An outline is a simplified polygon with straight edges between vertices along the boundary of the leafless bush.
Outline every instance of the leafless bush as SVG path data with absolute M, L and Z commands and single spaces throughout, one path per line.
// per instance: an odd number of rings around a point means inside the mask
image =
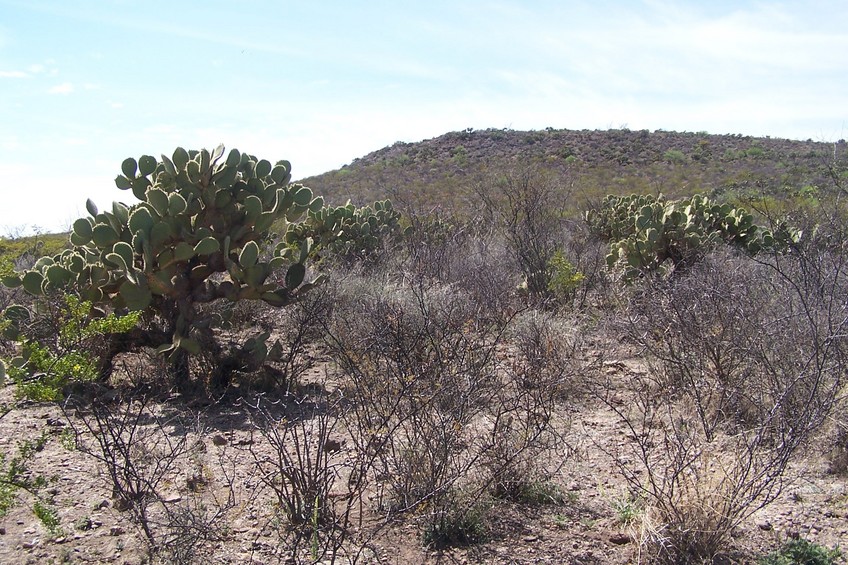
M 551 471 L 545 464 L 557 458 L 559 467 L 566 462 L 560 451 L 567 422 L 559 422 L 555 430 L 553 425 L 554 409 L 560 401 L 566 400 L 579 393 L 580 379 L 588 368 L 579 357 L 582 340 L 575 322 L 545 311 L 531 310 L 516 315 L 507 332 L 508 353 L 500 364 L 501 388 L 490 404 L 491 427 L 488 432 L 488 445 L 482 460 L 490 490 L 495 497 L 517 500 L 533 499 L 532 492 L 551 477 Z
M 530 297 L 544 301 L 550 298 L 549 286 L 551 279 L 550 263 L 555 252 L 563 247 L 564 214 L 571 189 L 567 182 L 546 173 L 532 166 L 524 166 L 504 171 L 500 174 L 484 180 L 475 185 L 475 193 L 483 202 L 483 213 L 491 224 L 504 238 L 513 263 L 523 276 Z
M 772 500 L 782 488 L 784 471 L 790 459 L 832 411 L 846 374 L 845 345 L 848 316 L 843 261 L 830 259 L 829 268 L 821 271 L 825 278 L 814 280 L 804 274 L 796 257 L 776 256 L 755 263 L 727 255 L 714 255 L 671 283 L 649 285 L 630 314 L 629 337 L 646 349 L 651 372 L 635 377 L 631 387 L 636 400 L 627 408 L 610 404 L 628 427 L 633 451 L 628 455 L 614 454 L 617 464 L 633 488 L 647 498 L 646 546 L 655 560 L 667 562 L 691 562 L 711 557 L 723 548 L 732 527 Z
M 689 399 L 700 420 L 708 441 L 719 427 L 730 425 L 740 430 L 758 425 L 766 419 L 772 422 L 774 435 L 797 428 L 799 422 L 806 422 L 811 409 L 816 415 L 810 424 L 816 424 L 827 414 L 842 378 L 840 368 L 844 369 L 844 332 L 848 313 L 834 301 L 836 286 L 827 291 L 808 288 L 802 274 L 787 271 L 789 258 L 777 258 L 775 263 L 756 263 L 737 257 L 716 255 L 698 267 L 688 276 L 670 283 L 653 286 L 643 294 L 630 323 L 631 338 L 648 350 L 658 389 Z M 837 271 L 832 276 L 844 278 L 844 273 Z
M 637 400 L 627 409 L 611 406 L 626 424 L 631 443 L 628 450 L 611 454 L 616 464 L 634 492 L 646 500 L 641 536 L 642 547 L 651 561 L 667 563 L 691 563 L 710 559 L 724 548 L 732 528 L 776 497 L 782 486 L 782 474 L 797 445 L 775 445 L 768 437 L 769 421 L 757 428 L 734 434 L 716 433 L 707 441 L 699 417 L 688 408 L 646 387 L 637 396 Z
M 394 253 L 394 260 L 385 271 L 387 279 L 419 284 L 423 281 L 462 289 L 472 301 L 484 307 L 479 312 L 481 316 L 488 318 L 499 318 L 502 322 L 516 311 L 517 287 L 521 281 L 520 273 L 506 266 L 511 264 L 512 260 L 502 237 L 489 226 L 456 219 L 445 220 L 411 215 L 413 231 L 407 237 L 403 253 Z
M 843 475 L 848 474 L 848 419 L 845 415 L 845 409 L 836 411 L 836 416 L 833 422 L 833 430 L 831 431 L 828 443 L 829 445 L 826 453 L 829 464 L 828 470 L 830 473 Z
M 511 345 L 514 349 L 510 373 L 524 379 L 523 386 L 527 388 L 536 388 L 548 391 L 558 391 L 562 397 L 572 394 L 578 385 L 577 378 L 583 367 L 579 357 L 583 342 L 579 323 L 572 319 L 568 319 L 549 312 L 534 310 L 528 310 L 517 315 L 510 325 L 507 336 Z
M 365 442 L 359 446 L 364 453 L 373 450 L 379 453 L 380 475 L 385 476 L 390 489 L 391 505 L 397 509 L 409 509 L 424 497 L 436 495 L 449 485 L 434 485 L 455 480 L 449 457 L 463 442 L 461 432 L 494 394 L 497 387 L 495 368 L 495 348 L 499 336 L 491 337 L 487 328 L 477 327 L 476 308 L 465 296 L 447 287 L 423 288 L 388 285 L 364 294 L 356 310 L 335 316 L 330 346 L 350 384 L 346 394 L 351 398 L 356 428 L 363 434 L 353 441 Z M 449 481 L 443 475 L 452 475 Z
M 553 444 L 551 425 L 553 407 L 559 389 L 550 383 L 551 376 L 528 375 L 526 366 L 520 371 L 505 355 L 505 333 L 509 322 L 483 321 L 479 305 L 458 288 L 440 285 L 383 285 L 372 282 L 369 286 L 357 286 L 359 301 L 342 301 L 348 308 L 337 312 L 329 333 L 329 346 L 342 371 L 345 397 L 351 401 L 345 419 L 357 451 L 371 457 L 375 481 L 381 488 L 378 504 L 390 514 L 416 514 L 424 532 L 436 532 L 439 540 L 451 537 L 445 529 L 448 522 L 469 525 L 458 512 L 475 512 L 481 498 L 496 482 L 505 490 L 523 481 L 521 475 L 532 470 L 528 456 Z M 465 509 L 454 508 L 459 498 L 468 503 Z
M 387 272 L 407 272 L 413 277 L 439 281 L 446 283 L 456 280 L 462 274 L 456 271 L 463 264 L 458 259 L 464 256 L 464 250 L 469 241 L 473 237 L 474 227 L 465 220 L 454 217 L 443 217 L 432 212 L 422 213 L 411 210 L 404 214 L 410 224 L 410 229 L 404 238 L 403 252 L 395 253 L 392 261 L 387 267 Z
M 339 428 L 342 400 L 340 396 L 297 397 L 290 395 L 279 401 L 270 402 L 260 398 L 247 407 L 253 424 L 253 433 L 261 437 L 260 441 L 250 441 L 250 451 L 262 482 L 274 495 L 284 523 L 281 532 L 290 558 L 295 561 L 305 560 L 315 562 L 328 558 L 334 562 L 348 537 L 353 512 L 360 500 L 365 483 L 365 474 L 361 468 L 362 462 L 355 453 L 351 458 L 344 450 Z
M 100 462 L 107 476 L 116 508 L 130 512 L 133 520 L 141 529 L 150 547 L 156 549 L 158 541 L 150 514 L 151 506 L 162 501 L 161 487 L 176 470 L 179 458 L 186 453 L 186 439 L 184 434 L 174 433 L 174 426 L 178 424 L 173 418 L 156 413 L 151 398 L 147 396 L 139 396 L 114 405 L 95 400 L 89 407 L 79 407 L 71 413 L 70 400 L 65 409 L 76 438 L 76 449 Z
M 99 462 L 107 484 L 111 489 L 115 509 L 127 512 L 142 532 L 150 553 L 161 559 L 184 563 L 189 562 L 201 542 L 220 537 L 226 518 L 226 511 L 236 503 L 230 479 L 225 486 L 223 499 L 210 488 L 204 500 L 192 498 L 178 504 L 182 497 L 173 492 L 175 481 L 187 459 L 192 459 L 189 438 L 201 435 L 197 418 L 178 411 L 171 411 L 155 402 L 152 396 L 139 393 L 124 398 L 95 400 L 85 405 L 72 397 L 62 406 L 75 437 L 76 449 Z M 186 481 L 196 480 L 196 473 L 191 473 Z M 193 491 L 207 490 L 194 485 Z

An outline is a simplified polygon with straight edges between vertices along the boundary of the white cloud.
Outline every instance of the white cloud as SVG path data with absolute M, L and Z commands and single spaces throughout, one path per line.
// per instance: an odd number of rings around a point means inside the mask
M 21 71 L 0 71 L 0 78 L 27 78 L 30 76 L 28 73 Z
M 48 93 L 55 94 L 71 94 L 74 90 L 74 85 L 69 82 L 65 82 L 51 88 Z

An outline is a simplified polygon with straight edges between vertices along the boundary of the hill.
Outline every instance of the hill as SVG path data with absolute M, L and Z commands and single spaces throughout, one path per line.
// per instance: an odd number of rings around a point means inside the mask
M 738 195 L 750 192 L 788 195 L 832 183 L 830 176 L 833 163 L 848 159 L 848 147 L 844 140 L 834 143 L 687 132 L 612 130 L 560 130 L 549 128 L 543 131 L 483 130 L 468 129 L 413 143 L 399 142 L 364 156 L 339 169 L 301 180 L 334 203 L 342 203 L 347 199 L 360 204 L 389 196 L 400 203 L 422 208 L 463 206 L 469 204 L 472 185 L 504 167 L 531 164 L 561 177 L 581 198 L 594 198 L 607 193 L 662 193 L 673 196 L 703 192 L 715 195 Z

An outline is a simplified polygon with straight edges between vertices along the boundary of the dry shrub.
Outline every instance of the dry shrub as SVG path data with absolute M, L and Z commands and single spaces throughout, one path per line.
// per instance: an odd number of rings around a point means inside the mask
M 369 292 L 361 294 L 352 311 L 338 312 L 334 318 L 330 346 L 348 380 L 346 396 L 352 400 L 352 418 L 361 452 L 378 452 L 379 475 L 386 477 L 391 507 L 397 510 L 408 509 L 445 491 L 461 474 L 455 466 L 465 467 L 455 456 L 463 444 L 463 432 L 497 389 L 495 359 L 498 331 L 492 336 L 487 328 L 477 327 L 476 306 L 462 294 L 447 287 L 429 288 L 371 284 Z
M 791 458 L 832 413 L 846 376 L 846 274 L 841 256 L 816 257 L 814 277 L 804 256 L 771 256 L 756 262 L 726 254 L 715 254 L 680 278 L 647 282 L 629 315 L 628 337 L 646 349 L 651 372 L 634 376 L 630 387 L 636 401 L 626 408 L 609 404 L 627 426 L 632 446 L 629 455 L 614 454 L 616 463 L 633 488 L 641 492 L 647 503 L 646 552 L 659 562 L 680 563 L 709 559 L 725 548 L 731 529 L 759 508 L 773 500 L 782 487 L 784 471 Z
M 824 436 L 825 455 L 828 463 L 828 472 L 833 474 L 844 475 L 848 474 L 848 411 L 843 400 L 841 406 L 834 411 L 830 426 Z
M 756 431 L 737 435 L 716 434 L 710 441 L 706 440 L 697 417 L 684 409 L 675 409 L 655 403 L 656 413 L 636 415 L 644 406 L 626 415 L 634 442 L 630 453 L 616 453 L 616 463 L 633 490 L 647 501 L 640 521 L 633 526 L 639 528 L 640 550 L 649 561 L 661 563 L 695 563 L 711 559 L 725 549 L 731 530 L 749 516 L 776 497 L 782 486 L 782 473 L 792 451 L 763 446 L 763 438 Z
M 105 486 L 111 490 L 115 509 L 128 513 L 131 520 L 141 531 L 150 555 L 166 562 L 188 563 L 194 559 L 204 541 L 222 539 L 229 510 L 235 505 L 232 477 L 227 475 L 224 461 L 219 461 L 226 484 L 217 489 L 207 483 L 206 488 L 192 489 L 193 493 L 186 493 L 181 502 L 175 505 L 171 496 L 182 470 L 190 470 L 183 483 L 189 486 L 198 466 L 205 467 L 202 455 L 195 449 L 204 433 L 200 415 L 173 409 L 156 402 L 154 396 L 137 391 L 128 391 L 125 396 L 98 398 L 86 404 L 73 396 L 62 406 L 75 438 L 76 449 L 98 462 Z
M 381 488 L 378 505 L 391 515 L 413 514 L 424 532 L 444 532 L 447 516 L 453 524 L 465 524 L 462 514 L 475 512 L 482 497 L 494 485 L 504 491 L 528 480 L 533 456 L 554 444 L 551 426 L 554 404 L 565 376 L 547 367 L 545 375 L 533 374 L 527 365 L 520 372 L 505 354 L 508 321 L 501 322 L 480 315 L 482 307 L 460 288 L 419 282 L 403 285 L 373 281 L 351 280 L 340 295 L 329 335 L 329 347 L 341 370 L 344 395 L 350 401 L 345 417 L 357 451 L 371 457 L 374 480 Z M 469 504 L 458 510 L 457 499 Z
M 789 258 L 777 258 L 776 263 L 757 263 L 727 254 L 716 254 L 694 268 L 685 276 L 648 285 L 631 312 L 627 330 L 631 339 L 647 350 L 657 390 L 688 403 L 697 414 L 708 440 L 718 429 L 729 426 L 735 431 L 742 431 L 768 421 L 775 438 L 798 427 L 799 423 L 817 425 L 830 408 L 842 381 L 845 364 L 845 339 L 841 334 L 848 324 L 843 304 L 841 313 L 832 307 L 833 294 L 845 286 L 845 274 L 842 270 L 832 273 L 840 286 L 831 288 L 829 295 L 816 297 L 814 292 L 802 285 L 801 275 Z
M 288 395 L 274 402 L 260 397 L 250 403 L 244 403 L 253 425 L 249 450 L 261 482 L 273 495 L 281 525 L 279 531 L 285 551 L 292 562 L 315 562 L 328 558 L 335 560 L 343 551 L 349 532 L 354 508 L 360 504 L 362 492 L 366 485 L 361 459 L 356 456 L 348 457 L 344 451 L 340 433 L 342 402 L 339 395 L 320 394 L 313 396 Z

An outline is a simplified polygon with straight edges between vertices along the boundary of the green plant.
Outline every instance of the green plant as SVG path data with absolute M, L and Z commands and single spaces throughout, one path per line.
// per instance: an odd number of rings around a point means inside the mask
M 512 499 L 516 502 L 527 504 L 541 505 L 548 504 L 562 504 L 566 499 L 561 487 L 553 482 L 542 480 L 531 480 L 519 486 L 517 491 Z
M 40 490 L 47 485 L 47 479 L 42 475 L 31 472 L 29 465 L 35 454 L 43 449 L 49 438 L 46 432 L 36 438 L 25 440 L 18 443 L 15 455 L 10 458 L 4 453 L 0 452 L 0 517 L 4 516 L 16 504 L 18 492 L 22 490 L 29 493 L 38 499 Z
M 313 255 L 329 255 L 342 258 L 365 259 L 372 257 L 381 245 L 399 236 L 402 232 L 400 224 L 400 213 L 395 210 L 389 200 L 375 202 L 370 206 L 356 207 L 348 201 L 344 206 L 326 207 L 316 211 L 310 211 L 304 221 L 290 227 L 285 237 L 285 243 L 295 252 L 299 252 L 302 244 L 311 238 Z
M 131 312 L 123 316 L 117 316 L 113 313 L 95 318 L 91 302 L 81 300 L 71 295 L 66 295 L 58 310 L 55 321 L 59 326 L 49 333 L 38 335 L 31 324 L 35 315 L 22 306 L 14 305 L 7 308 L 3 313 L 6 324 L 4 336 L 16 340 L 18 345 L 18 355 L 12 359 L 6 371 L 17 386 L 17 396 L 38 401 L 56 401 L 63 397 L 63 389 L 72 384 L 95 381 L 102 372 L 102 351 L 98 354 L 98 342 L 107 336 L 124 334 L 137 326 L 140 316 L 140 312 Z
M 288 246 L 280 244 L 270 253 L 263 252 L 275 222 L 288 226 L 309 211 L 317 212 L 323 205 L 322 198 L 314 198 L 311 189 L 291 182 L 291 164 L 286 161 L 271 162 L 232 149 L 225 157 L 223 145 L 213 151 L 176 149 L 171 158 L 163 155 L 160 161 L 149 155 L 125 160 L 115 181 L 117 188 L 129 191 L 140 201 L 129 206 L 115 201 L 110 211 L 99 211 L 90 199 L 87 203 L 88 216 L 74 221 L 70 239 L 73 248 L 38 260 L 32 269 L 3 278 L 6 286 L 22 286 L 28 293 L 41 296 L 55 289 L 73 289 L 97 307 L 143 312 L 144 325 L 111 341 L 107 363 L 117 354 L 149 346 L 168 357 L 172 374 L 182 386 L 190 377 L 189 358 L 202 352 L 216 359 L 215 384 L 226 385 L 232 370 L 256 370 L 269 357 L 268 335 L 261 334 L 224 350 L 212 331 L 223 315 L 200 305 L 220 301 L 261 300 L 275 307 L 286 306 L 320 281 L 306 282 L 306 261 L 312 244 L 308 238 L 300 244 L 300 256 L 294 256 Z M 272 272 L 285 266 L 286 274 L 282 284 L 268 281 Z
M 465 167 L 468 163 L 468 152 L 466 148 L 462 145 L 458 145 L 451 150 L 451 156 L 453 164 L 459 167 Z
M 838 546 L 831 549 L 802 538 L 787 540 L 778 550 L 758 559 L 758 565 L 833 565 L 844 555 Z
M 14 274 L 16 263 L 32 261 L 45 254 L 55 254 L 67 247 L 67 234 L 36 234 L 36 235 L 7 238 L 0 238 L 0 277 L 10 276 Z
M 473 545 L 482 542 L 487 535 L 486 510 L 480 502 L 467 508 L 457 500 L 453 504 L 435 509 L 427 516 L 422 534 L 422 540 L 425 546 L 440 549 L 449 547 Z
M 60 521 L 56 509 L 40 500 L 36 500 L 33 506 L 33 512 L 39 520 L 47 529 L 52 535 L 57 536 L 62 535 L 63 532 L 60 526 Z
M 682 151 L 674 149 L 669 149 L 664 152 L 663 158 L 666 162 L 674 164 L 679 164 L 685 162 L 686 156 Z
M 561 302 L 571 302 L 574 298 L 578 289 L 585 279 L 585 275 L 576 268 L 565 256 L 563 252 L 558 250 L 553 255 L 548 263 L 549 275 L 548 290 Z
M 754 217 L 743 208 L 736 208 L 729 204 L 719 204 L 699 194 L 688 199 L 667 201 L 661 196 L 634 195 L 622 197 L 611 195 L 605 197 L 600 208 L 588 211 L 584 216 L 592 232 L 611 243 L 607 262 L 609 267 L 623 266 L 627 281 L 641 274 L 666 269 L 673 272 L 687 269 L 722 241 L 753 256 L 764 250 L 781 250 L 799 239 L 800 233 L 781 225 L 773 232 L 754 223 Z
M 601 493 L 607 500 L 615 514 L 618 522 L 623 525 L 629 524 L 642 514 L 644 510 L 644 500 L 630 493 L 623 493 L 610 496 L 606 495 L 605 490 L 599 483 L 599 489 Z
M 640 502 L 632 497 L 624 497 L 613 500 L 613 506 L 618 522 L 625 525 L 634 521 L 640 514 L 642 510 Z
M 76 450 L 76 437 L 73 429 L 69 427 L 64 427 L 59 435 L 59 440 L 60 444 L 64 449 L 68 451 L 72 451 Z

